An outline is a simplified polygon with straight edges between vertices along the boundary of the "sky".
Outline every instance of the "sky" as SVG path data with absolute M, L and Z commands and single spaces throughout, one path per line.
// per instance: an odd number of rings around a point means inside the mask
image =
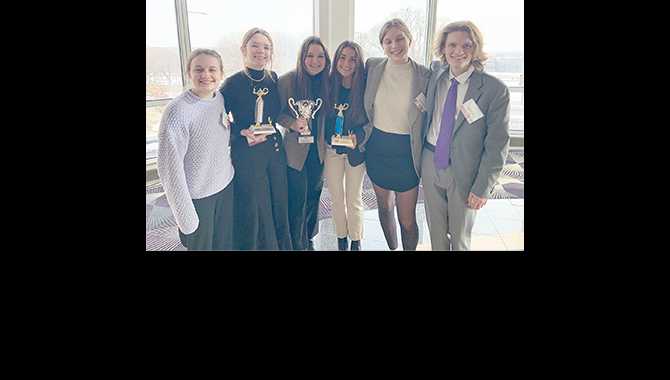
M 469 20 L 476 24 L 484 36 L 485 45 L 484 49 L 524 51 L 524 27 L 523 23 L 524 17 L 524 0 L 438 0 L 437 19 L 444 16 L 448 16 L 450 21 Z M 411 6 L 427 8 L 427 1 L 413 0 L 355 0 L 355 32 L 366 31 L 376 23 L 386 20 L 389 14 L 399 8 Z
M 279 28 L 308 29 L 311 33 L 312 23 L 312 0 L 188 0 L 188 12 L 205 12 L 209 14 L 189 13 L 189 21 L 192 40 L 196 35 L 201 45 L 213 45 L 215 40 L 229 31 L 245 31 L 254 26 L 270 30 Z M 475 23 L 484 35 L 485 50 L 524 50 L 524 0 L 438 0 L 437 17 L 449 16 L 451 21 L 467 19 Z M 146 0 L 146 15 L 147 27 L 146 42 L 148 46 L 167 47 L 177 45 L 173 0 Z M 427 1 L 415 0 L 355 0 L 355 32 L 367 31 L 372 25 L 386 19 L 390 13 L 401 7 L 426 7 Z M 257 16 L 247 17 L 250 11 L 251 3 Z
M 187 5 L 189 13 L 189 26 L 192 44 L 204 46 L 213 46 L 218 38 L 227 33 L 233 31 L 243 33 L 253 27 L 258 27 L 268 30 L 272 36 L 272 30 L 284 27 L 293 30 L 297 29 L 304 30 L 308 33 L 303 38 L 312 33 L 312 0 L 230 0 L 226 1 L 218 0 L 188 0 Z M 177 41 L 174 12 L 174 0 L 147 0 L 147 46 L 177 46 Z M 251 3 L 257 16 L 248 17 L 250 10 Z M 204 12 L 206 15 L 190 12 Z M 152 29 L 148 25 L 155 25 Z

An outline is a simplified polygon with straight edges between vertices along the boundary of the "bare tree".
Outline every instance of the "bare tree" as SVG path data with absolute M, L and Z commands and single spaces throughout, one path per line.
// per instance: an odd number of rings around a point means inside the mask
M 275 55 L 272 70 L 276 72 L 280 75 L 294 68 L 296 64 L 298 52 L 302 40 L 297 34 L 278 31 L 268 31 L 272 37 Z M 243 38 L 243 32 L 233 32 L 225 35 L 218 40 L 214 48 L 221 55 L 224 62 L 224 68 L 225 76 L 228 77 L 237 72 L 243 69 L 243 65 L 242 54 L 240 50 Z
M 379 32 L 383 24 L 387 21 L 394 18 L 399 18 L 403 20 L 409 28 L 412 35 L 413 42 L 409 52 L 409 56 L 416 61 L 423 63 L 423 54 L 425 46 L 426 22 L 425 10 L 415 7 L 399 8 L 392 12 L 381 21 L 369 28 L 367 32 L 357 35 L 357 41 L 363 49 L 366 58 L 384 56 L 383 49 L 379 41 Z
M 240 48 L 244 32 L 232 32 L 226 34 L 217 40 L 215 44 L 212 48 L 218 52 L 221 56 L 223 61 L 225 77 L 228 77 L 242 69 L 243 63 Z
M 414 7 L 407 7 L 398 9 L 390 13 L 384 20 L 377 23 L 363 33 L 357 33 L 355 39 L 362 46 L 366 58 L 384 56 L 383 49 L 379 41 L 379 32 L 383 24 L 387 21 L 394 18 L 399 18 L 405 22 L 410 30 L 413 42 L 408 54 L 414 60 L 420 63 L 424 63 L 424 54 L 426 47 L 427 22 L 425 9 Z M 437 28 L 449 22 L 449 17 L 440 17 L 437 23 Z M 429 44 L 432 50 L 432 40 Z
M 181 76 L 181 72 L 180 61 L 178 52 L 170 49 L 157 47 L 146 47 L 146 90 L 149 98 L 158 98 L 171 97 L 170 93 L 175 91 L 173 84 L 178 83 L 178 80 Z

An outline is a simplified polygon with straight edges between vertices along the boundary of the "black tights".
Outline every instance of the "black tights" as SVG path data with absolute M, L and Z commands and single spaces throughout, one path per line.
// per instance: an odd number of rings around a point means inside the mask
M 403 250 L 408 251 L 416 250 L 419 232 L 415 214 L 418 192 L 418 186 L 405 192 L 396 192 L 384 189 L 372 183 L 377 198 L 378 212 L 379 218 L 389 249 L 394 249 L 398 248 L 395 217 L 392 213 L 396 202 L 398 218 L 400 222 Z

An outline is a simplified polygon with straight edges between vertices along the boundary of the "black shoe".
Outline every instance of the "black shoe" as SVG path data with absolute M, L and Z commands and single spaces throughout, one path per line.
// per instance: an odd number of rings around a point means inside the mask
M 353 241 L 352 239 L 351 243 L 351 247 L 350 250 L 353 251 L 360 251 L 361 249 L 361 241 L 359 240 Z
M 314 248 L 314 244 L 312 238 L 311 240 L 310 238 L 309 243 L 307 250 L 309 251 L 313 251 L 315 250 Z
M 338 238 L 338 250 L 341 251 L 345 251 L 347 250 L 348 242 L 348 238 L 346 237 L 342 238 Z

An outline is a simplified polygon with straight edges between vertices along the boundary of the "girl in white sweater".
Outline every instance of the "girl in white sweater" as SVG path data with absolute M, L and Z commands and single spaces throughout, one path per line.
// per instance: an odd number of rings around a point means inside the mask
M 158 139 L 157 170 L 178 225 L 181 243 L 190 250 L 232 250 L 233 199 L 233 180 L 234 172 L 229 153 L 229 127 L 223 97 L 217 90 L 223 76 L 223 66 L 221 57 L 216 51 L 209 49 L 196 49 L 189 55 L 186 74 L 193 83 L 193 87 L 180 94 L 167 104 L 160 125 Z

